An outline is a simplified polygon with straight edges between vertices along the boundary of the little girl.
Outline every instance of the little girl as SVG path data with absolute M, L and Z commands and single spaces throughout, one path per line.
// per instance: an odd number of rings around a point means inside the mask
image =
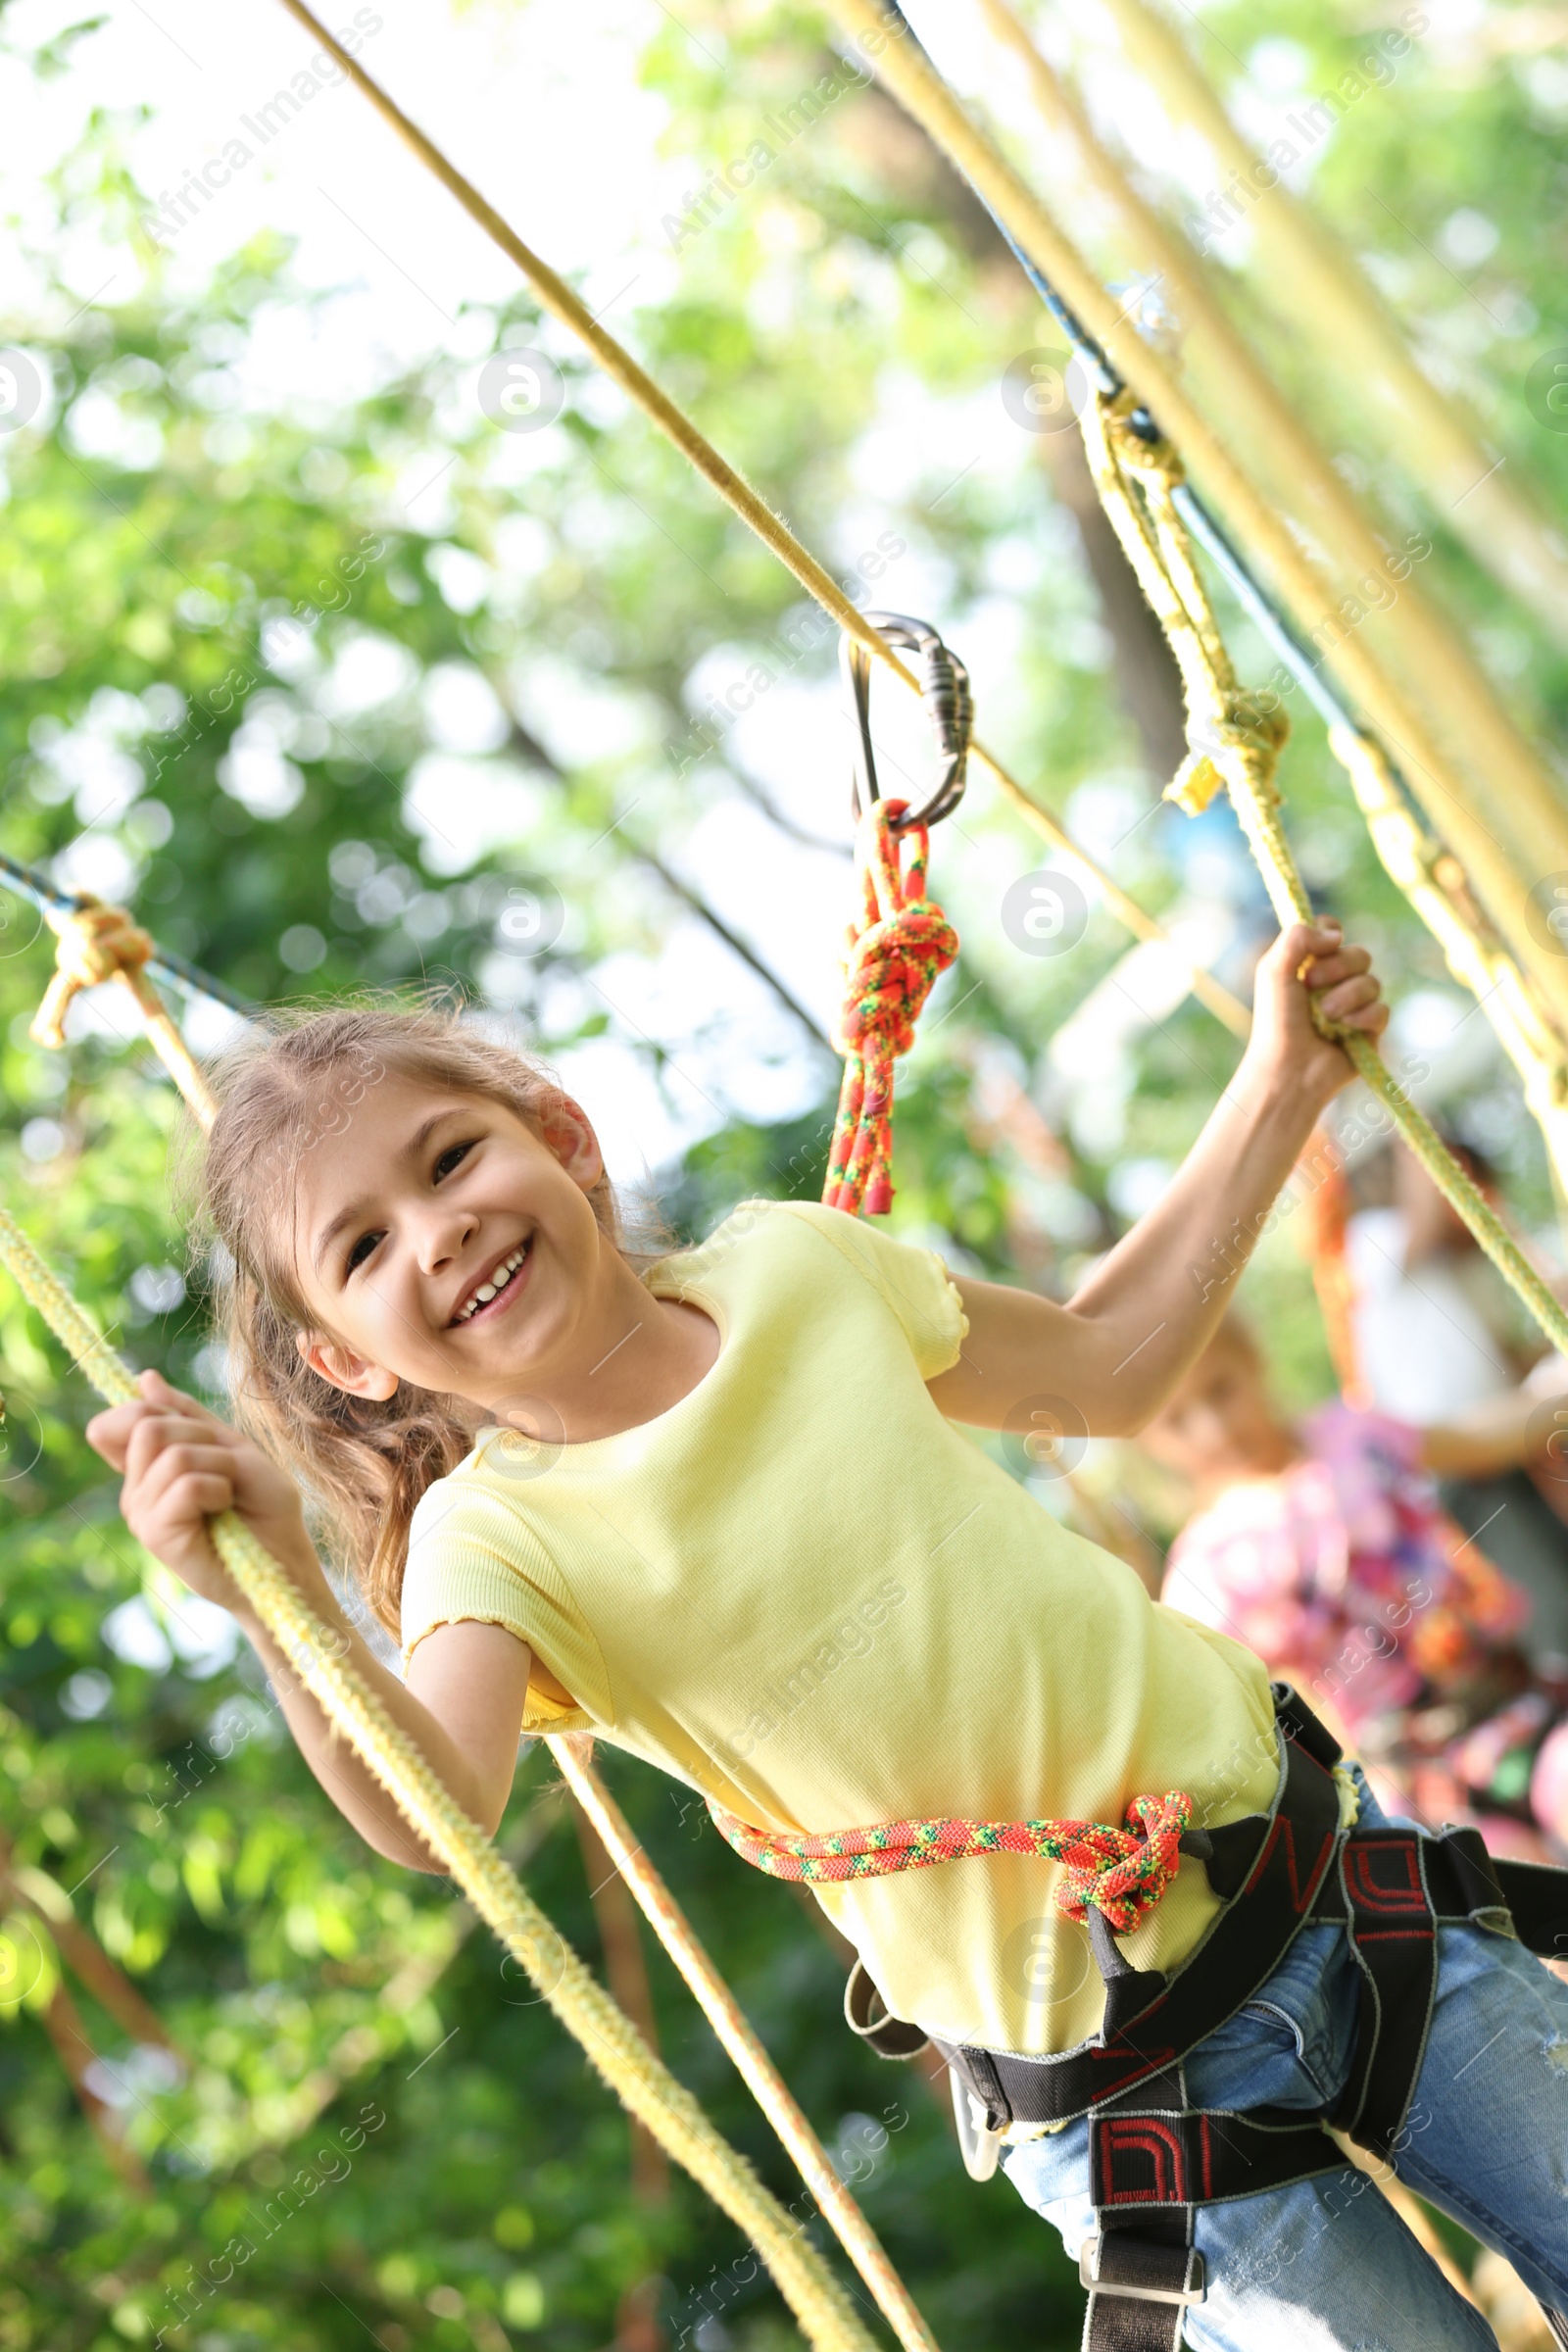
M 1336 1400 L 1291 1430 L 1269 1405 L 1261 1357 L 1246 1325 L 1228 1315 L 1200 1362 L 1142 1435 L 1147 1449 L 1193 1485 L 1197 1509 L 1171 1547 L 1160 1596 L 1171 1605 L 1249 1643 L 1356 1747 L 1378 1788 L 1433 1824 L 1466 1815 L 1481 1822 L 1492 1849 L 1539 1859 L 1568 1846 L 1568 1674 L 1531 1667 L 1518 1647 L 1531 1603 L 1440 1508 L 1434 1475 L 1487 1476 L 1528 1459 L 1545 1396 L 1533 1387 L 1487 1398 L 1450 1422 L 1421 1429 Z
M 122 1475 L 125 1519 L 150 1551 L 239 1617 L 327 1794 L 379 1853 L 420 1869 L 432 1861 L 293 1677 L 215 1558 L 205 1519 L 232 1503 L 288 1572 L 469 1816 L 493 1832 L 509 1798 L 519 1734 L 582 1728 L 658 1765 L 764 1833 L 837 1833 L 905 1817 L 1121 1822 L 1132 1797 L 1186 1790 L 1218 1843 L 1232 1822 L 1244 1845 L 1279 1799 L 1283 1751 L 1265 1666 L 1238 1642 L 1150 1599 L 1133 1570 L 1060 1528 L 959 1427 L 1136 1432 L 1191 1368 L 1220 1318 L 1214 1251 L 1259 1230 L 1319 1113 L 1352 1072 L 1310 1021 L 1309 991 L 1335 1018 L 1375 1038 L 1387 1019 L 1367 958 L 1329 924 L 1293 927 L 1259 965 L 1251 1042 L 1183 1169 L 1069 1305 L 968 1278 L 835 1209 L 751 1202 L 699 1247 L 640 1267 L 623 1248 L 600 1149 L 585 1111 L 520 1058 L 436 1014 L 327 1010 L 246 1051 L 224 1076 L 205 1172 L 212 1224 L 233 1267 L 226 1308 L 238 1432 L 147 1373 L 140 1401 L 97 1416 L 91 1441 Z M 1173 1981 L 1223 1914 L 1203 1861 L 1190 1859 L 1116 1947 L 1095 1912 L 1096 1942 L 1052 1903 L 1055 1866 L 1013 1850 L 817 1886 L 895 2014 L 927 2029 L 970 2073 L 1015 2061 L 1032 2082 L 1102 2025 L 1097 1954 L 1124 1988 Z M 1399 2170 L 1511 2257 L 1548 2302 L 1568 2304 L 1568 2075 L 1540 2064 L 1544 2034 L 1568 2044 L 1568 1993 L 1505 1935 L 1444 1926 L 1441 1978 L 1418 2091 L 1432 2122 Z M 1324 2180 L 1198 2208 L 1182 2323 L 1193 2346 L 1276 2347 L 1309 2305 L 1319 2345 L 1471 2345 L 1487 2334 L 1379 2197 L 1348 2200 L 1330 2230 Z M 1306 1924 L 1269 1982 L 1268 2002 L 1207 2027 L 1184 2073 L 1195 2105 L 1320 2111 L 1350 2073 L 1356 1966 L 1342 1926 Z M 1082 2111 L 1054 2130 L 1013 2123 L 1004 2162 L 1075 2254 L 1097 2242 L 1089 2124 Z M 301 1493 L 357 1568 L 376 1614 L 402 1635 L 406 1682 L 378 1663 L 338 1606 L 308 1531 Z M 1371 1794 L 1340 1775 L 1340 1819 L 1377 1820 Z M 1101 2285 L 1097 2307 L 1131 2320 L 1153 2308 Z

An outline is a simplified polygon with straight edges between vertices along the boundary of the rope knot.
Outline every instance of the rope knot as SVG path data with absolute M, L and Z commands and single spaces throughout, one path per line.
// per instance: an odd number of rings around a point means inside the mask
M 1151 439 L 1133 425 L 1133 416 L 1143 405 L 1138 395 L 1129 388 L 1125 388 L 1110 398 L 1101 397 L 1100 410 L 1105 436 L 1120 464 L 1128 472 L 1141 477 L 1152 477 L 1167 491 L 1186 480 L 1185 465 L 1177 448 L 1161 434 Z
M 890 1170 L 894 1058 L 911 1049 L 918 1018 L 936 980 L 957 956 L 959 940 L 942 909 L 924 894 L 929 833 L 923 825 L 909 825 L 902 835 L 892 828 L 908 804 L 878 799 L 865 809 L 856 833 L 862 914 L 847 931 L 844 1001 L 833 1043 L 846 1063 L 823 1200 L 849 1213 L 885 1214 L 894 1198 Z M 904 843 L 910 845 L 907 866 L 903 865 Z
M 156 952 L 155 944 L 126 911 L 84 895 L 73 910 L 46 909 L 47 920 L 57 935 L 56 968 L 28 1034 L 40 1046 L 58 1049 L 65 1044 L 64 1023 L 72 1001 L 82 991 L 122 975 L 135 985 Z
M 1189 730 L 1190 752 L 1162 796 L 1191 815 L 1201 813 L 1240 768 L 1250 791 L 1277 806 L 1279 797 L 1272 782 L 1281 751 L 1289 734 L 1290 720 L 1282 706 L 1266 707 L 1257 696 L 1240 691 L 1226 702 L 1222 714 L 1199 719 Z
M 845 995 L 834 1042 L 839 1053 L 865 1054 L 868 1046 L 878 1046 L 895 1056 L 908 1052 L 914 1042 L 915 1025 L 937 977 L 955 959 L 958 944 L 956 932 L 941 908 L 925 898 L 906 903 L 893 916 L 848 936 L 845 968 Z
M 1055 1891 L 1055 1905 L 1067 1918 L 1083 1922 L 1091 1905 L 1102 1913 L 1113 1930 L 1125 1933 L 1157 1904 L 1180 1869 L 1180 1836 L 1192 1825 L 1194 1801 L 1185 1791 L 1169 1790 L 1161 1797 L 1139 1795 L 1127 1809 L 1125 1832 L 1085 1824 L 1088 1836 L 1062 1853 L 1063 1877 Z

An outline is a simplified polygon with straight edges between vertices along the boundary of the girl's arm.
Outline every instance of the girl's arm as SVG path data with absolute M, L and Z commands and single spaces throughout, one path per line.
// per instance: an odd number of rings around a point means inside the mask
M 1132 1435 L 1160 1407 L 1205 1348 L 1231 1298 L 1235 1280 L 1324 1106 L 1355 1074 L 1343 1050 L 1319 1037 L 1310 1020 L 1308 990 L 1337 1020 L 1376 1038 L 1389 1018 L 1366 951 L 1342 947 L 1338 924 L 1294 925 L 1260 960 L 1255 978 L 1253 1029 L 1242 1062 L 1162 1200 L 1125 1236 L 1067 1306 L 1002 1285 L 958 1280 L 970 1327 L 959 1363 L 928 1384 L 934 1398 L 950 1419 L 1002 1429 L 1066 1403 L 1092 1435 Z
M 329 1797 L 377 1853 L 416 1869 L 442 1870 L 357 1752 L 338 1735 L 229 1578 L 207 1536 L 207 1517 L 232 1505 L 288 1574 L 344 1657 L 416 1745 L 464 1812 L 489 1834 L 499 1822 L 510 1794 L 532 1660 L 530 1648 L 502 1627 L 465 1623 L 439 1628 L 419 1642 L 407 1686 L 377 1660 L 345 1616 L 309 1540 L 297 1491 L 276 1466 L 222 1420 L 147 1371 L 140 1378 L 142 1400 L 101 1412 L 88 1427 L 89 1441 L 122 1477 L 122 1509 L 131 1532 L 195 1592 L 231 1610 L 258 1653 L 306 1761 Z

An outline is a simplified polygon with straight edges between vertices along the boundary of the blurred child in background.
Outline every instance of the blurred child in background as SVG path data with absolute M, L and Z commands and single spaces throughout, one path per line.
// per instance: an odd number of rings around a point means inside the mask
M 1434 1477 L 1485 1478 L 1529 1458 L 1544 1398 L 1539 1390 L 1504 1389 L 1424 1429 L 1336 1400 L 1292 1428 L 1270 1402 L 1261 1356 L 1248 1327 L 1233 1313 L 1142 1442 L 1192 1487 L 1197 1510 L 1169 1551 L 1161 1598 L 1181 1611 L 1250 1644 L 1358 1749 L 1387 1803 L 1430 1821 L 1477 1820 L 1495 1849 L 1534 1859 L 1568 1849 L 1568 1661 L 1529 1660 L 1522 1648 L 1532 1603 L 1441 1507 Z
M 1499 1276 L 1415 1156 L 1399 1142 L 1351 1178 L 1361 1198 L 1347 1219 L 1343 1244 L 1352 1367 L 1341 1366 L 1341 1379 L 1358 1401 L 1417 1430 L 1443 1430 L 1479 1407 L 1499 1405 L 1530 1376 L 1533 1406 L 1541 1403 L 1540 1380 L 1559 1389 L 1568 1383 L 1568 1366 L 1552 1355 L 1541 1363 L 1542 1344 Z M 1517 1454 L 1508 1459 L 1432 1459 L 1443 1508 L 1531 1598 L 1523 1645 L 1535 1662 L 1568 1653 L 1568 1487 L 1560 1460 L 1544 1467 Z M 1492 1170 L 1475 1151 L 1450 1139 L 1450 1147 L 1489 1199 L 1495 1199 Z

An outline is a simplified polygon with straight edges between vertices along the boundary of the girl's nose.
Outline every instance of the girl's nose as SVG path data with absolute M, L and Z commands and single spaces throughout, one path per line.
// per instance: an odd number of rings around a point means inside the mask
M 469 1214 L 432 1210 L 421 1223 L 416 1248 L 417 1258 L 421 1271 L 431 1275 L 449 1268 L 474 1231 L 475 1221 Z

